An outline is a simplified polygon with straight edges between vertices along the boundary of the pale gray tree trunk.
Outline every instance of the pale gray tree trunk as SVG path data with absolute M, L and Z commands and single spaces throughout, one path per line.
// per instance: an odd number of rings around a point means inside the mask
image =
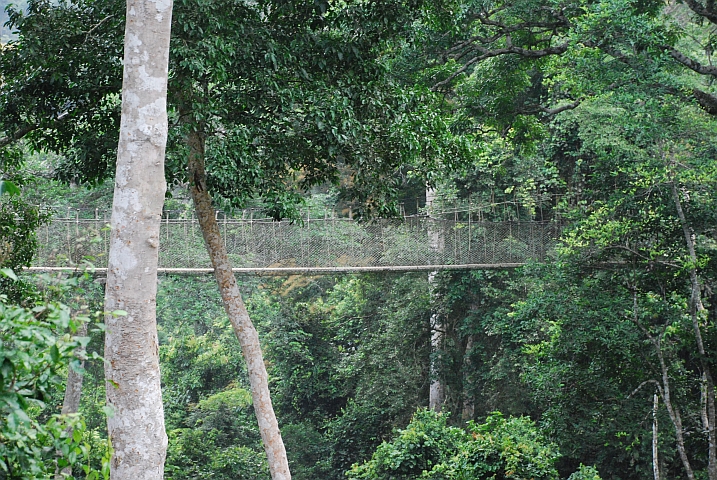
M 440 376 L 439 366 L 437 360 L 437 355 L 441 350 L 444 338 L 444 328 L 440 314 L 434 310 L 430 319 L 431 343 L 430 380 L 429 395 L 429 409 L 440 413 L 445 397 L 445 388 Z M 435 190 L 432 188 L 426 188 L 426 209 L 429 217 L 428 228 L 429 245 L 432 252 L 438 252 L 442 251 L 444 242 L 439 229 L 430 221 L 431 211 L 435 198 Z M 432 292 L 432 304 L 436 304 L 436 297 L 433 291 L 434 280 L 437 273 L 435 271 L 428 274 L 429 286 Z
M 213 266 L 225 310 L 240 343 L 247 366 L 251 389 L 254 409 L 273 480 L 290 480 L 290 473 L 285 449 L 271 401 L 267 375 L 257 331 L 251 321 L 243 301 L 215 216 L 210 194 L 207 190 L 204 157 L 205 146 L 204 139 L 199 132 L 193 130 L 188 135 L 186 141 L 189 148 L 189 157 L 188 164 L 191 183 L 190 191 L 208 252 Z
M 75 371 L 70 367 L 68 367 L 68 375 L 61 413 L 63 415 L 76 414 L 79 410 L 83 381 L 83 375 Z M 58 480 L 66 477 L 72 475 L 72 466 L 67 466 L 60 471 L 56 471 L 55 478 Z M 82 337 L 86 336 L 88 327 L 87 323 L 82 323 L 75 335 Z M 75 354 L 81 357 L 80 366 L 82 369 L 85 363 L 84 358 L 84 348 L 80 348 Z M 71 430 L 68 431 L 71 435 Z
M 79 409 L 83 380 L 83 375 L 68 367 L 68 376 L 61 414 L 64 415 L 77 413 Z M 76 336 L 83 337 L 87 336 L 88 324 L 84 321 L 77 331 Z M 84 348 L 79 348 L 76 355 L 80 357 L 80 367 L 83 368 L 85 363 L 84 358 L 85 353 Z
M 443 332 L 441 319 L 439 313 L 433 313 L 430 320 L 431 336 L 431 350 L 433 355 L 431 357 L 430 371 L 429 404 L 429 409 L 437 412 L 441 412 L 445 397 L 445 391 L 444 384 L 440 376 L 440 372 L 439 363 L 437 359 L 437 353 L 441 351 L 444 336 Z M 432 283 L 433 278 L 431 275 L 428 281 Z
M 463 396 L 462 419 L 464 421 L 473 420 L 475 412 L 475 396 L 473 381 L 472 383 L 470 373 L 473 369 L 471 358 L 474 345 L 474 335 L 469 335 L 466 343 L 466 347 L 464 355 L 463 376 Z
M 122 108 L 111 225 L 111 235 L 105 298 L 105 311 L 124 310 L 125 316 L 106 315 L 105 366 L 107 401 L 114 414 L 108 418 L 108 434 L 114 451 L 111 461 L 111 480 L 162 480 L 167 446 L 162 403 L 156 323 L 156 300 L 160 221 L 166 187 L 164 176 L 164 158 L 168 127 L 166 107 L 168 61 L 172 4 L 172 0 L 127 0 Z
M 658 409 L 658 395 L 656 392 L 653 396 L 653 409 L 652 413 L 653 417 L 652 436 L 652 446 L 653 468 L 653 474 L 654 480 L 660 480 L 660 474 L 658 452 L 658 421 L 657 417 Z

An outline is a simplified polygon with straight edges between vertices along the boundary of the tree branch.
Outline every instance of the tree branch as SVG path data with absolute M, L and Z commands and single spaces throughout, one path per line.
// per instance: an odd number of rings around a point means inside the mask
M 714 4 L 710 1 L 708 5 L 703 5 L 695 0 L 684 0 L 684 3 L 695 13 L 707 19 L 714 24 L 717 24 L 717 9 L 714 8 Z
M 698 103 L 708 114 L 713 115 L 717 115 L 717 96 L 711 94 L 707 92 L 695 88 L 693 90 L 693 94 Z
M 101 20 L 86 32 L 85 33 L 85 39 L 83 43 L 84 44 L 86 43 L 92 33 L 100 27 L 106 21 L 115 17 L 115 15 L 108 15 Z
M 692 59 L 673 47 L 670 46 L 665 48 L 676 61 L 696 72 L 703 75 L 709 75 L 717 77 L 717 66 L 708 65 L 704 65 Z
M 434 84 L 431 91 L 439 91 L 441 87 L 446 85 L 462 73 L 463 73 L 472 65 L 486 59 L 504 55 L 513 54 L 528 58 L 539 58 L 551 55 L 558 55 L 567 52 L 568 44 L 567 42 L 557 46 L 538 50 L 525 49 L 520 47 L 508 46 L 500 49 L 490 50 L 483 47 L 475 47 L 482 54 L 469 60 L 460 68 L 452 74 L 446 79 Z
M 653 379 L 649 379 L 649 380 L 644 381 L 630 393 L 627 397 L 629 399 L 633 397 L 642 387 L 650 383 L 652 383 L 656 385 L 656 386 L 662 397 L 662 388 L 660 384 L 660 383 Z
M 690 59 L 671 47 L 665 47 L 676 60 L 696 72 L 712 76 L 717 76 L 717 67 L 711 66 L 704 66 Z M 692 92 L 699 105 L 710 115 L 717 115 L 717 96 L 711 94 L 700 89 L 694 88 Z M 584 45 L 593 48 L 598 48 L 616 59 L 633 68 L 638 68 L 634 65 L 634 61 L 628 56 L 620 51 L 604 45 L 599 45 L 594 42 L 585 42 Z M 667 86 L 660 86 L 666 89 L 672 94 L 681 96 L 680 92 Z M 675 55 L 681 56 L 685 61 L 681 61 Z
M 549 115 L 556 115 L 564 111 L 574 109 L 581 104 L 581 100 L 576 100 L 576 101 L 563 105 L 554 108 L 550 108 L 540 105 L 530 105 L 523 108 L 518 109 L 518 113 L 526 114 L 545 113 Z
M 549 28 L 554 29 L 563 26 L 568 26 L 567 20 L 563 17 L 557 15 L 558 21 L 547 22 L 533 21 L 524 22 L 509 26 L 509 25 L 489 18 L 494 14 L 492 12 L 488 15 L 477 14 L 472 18 L 479 20 L 483 25 L 496 27 L 506 32 L 509 31 L 515 31 L 530 28 Z
M 0 138 L 0 149 L 10 144 L 19 140 L 29 133 L 38 128 L 40 128 L 36 125 L 27 125 L 18 129 L 14 133 Z

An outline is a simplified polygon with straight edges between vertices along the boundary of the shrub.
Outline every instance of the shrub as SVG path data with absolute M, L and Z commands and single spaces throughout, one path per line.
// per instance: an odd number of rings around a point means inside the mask
M 346 476 L 353 479 L 377 479 L 381 480 L 406 479 L 412 479 L 420 477 L 423 473 L 448 460 L 450 456 L 457 452 L 461 444 L 465 443 L 468 437 L 465 431 L 459 428 L 447 425 L 447 415 L 439 414 L 429 410 L 421 409 L 416 412 L 406 429 L 398 431 L 395 439 L 391 442 L 383 442 L 377 449 L 370 460 L 361 465 L 354 464 Z
M 553 480 L 558 478 L 558 473 L 554 466 L 559 456 L 558 448 L 544 439 L 533 422 L 528 417 L 505 418 L 499 412 L 495 412 L 487 418 L 485 423 L 478 425 L 473 422 L 469 422 L 470 439 L 460 445 L 458 452 L 445 462 L 426 474 L 424 478 L 459 480 L 477 479 Z
M 568 477 L 568 480 L 602 480 L 596 468 L 591 466 L 586 466 L 581 464 L 579 470 L 575 472 Z
M 527 417 L 505 418 L 498 412 L 493 413 L 483 424 L 469 423 L 467 431 L 447 424 L 447 416 L 427 410 L 419 410 L 405 430 L 399 430 L 393 442 L 384 442 L 377 449 L 370 460 L 361 465 L 355 464 L 347 474 L 349 479 L 384 480 L 404 480 L 420 478 L 438 480 L 526 479 L 537 480 L 555 480 L 559 477 L 554 465 L 559 455 L 556 447 L 544 439 L 533 422 Z

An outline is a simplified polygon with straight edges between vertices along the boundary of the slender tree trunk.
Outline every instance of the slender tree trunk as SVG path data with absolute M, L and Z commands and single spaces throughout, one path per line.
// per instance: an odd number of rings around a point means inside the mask
M 658 455 L 658 421 L 657 417 L 658 409 L 658 404 L 659 398 L 656 392 L 653 396 L 653 409 L 652 446 L 653 468 L 653 474 L 654 480 L 660 480 L 659 458 Z
M 125 310 L 125 316 L 106 315 L 105 364 L 107 404 L 115 413 L 108 418 L 108 434 L 114 451 L 110 466 L 112 480 L 162 480 L 167 446 L 162 403 L 156 323 L 156 299 L 160 220 L 166 188 L 164 176 L 164 158 L 168 127 L 166 107 L 168 61 L 172 4 L 172 0 L 127 0 L 122 110 L 111 224 L 111 235 L 105 298 L 105 311 Z
M 702 338 L 700 324 L 700 317 L 706 317 L 706 311 L 701 298 L 701 286 L 697 273 L 697 259 L 693 234 L 688 224 L 682 206 L 676 183 L 673 177 L 671 184 L 672 193 L 679 220 L 682 228 L 690 260 L 689 274 L 691 287 L 690 312 L 695 338 L 699 352 L 703 383 L 706 391 L 707 415 L 705 428 L 708 433 L 708 476 L 710 480 L 717 480 L 717 431 L 715 423 L 717 416 L 715 401 L 715 387 Z
M 83 375 L 76 372 L 70 367 L 68 367 L 68 376 L 61 414 L 64 415 L 74 414 L 78 412 L 81 399 L 82 386 L 83 382 Z M 72 475 L 72 466 L 67 466 L 60 471 L 56 471 L 55 478 L 59 480 L 68 476 Z M 82 337 L 86 336 L 88 327 L 87 323 L 82 323 L 76 335 Z M 84 348 L 76 353 L 84 357 Z M 84 358 L 79 365 L 84 368 Z M 68 429 L 71 435 L 71 429 Z
M 440 376 L 440 371 L 438 359 L 438 354 L 441 350 L 444 338 L 444 330 L 441 317 L 439 313 L 434 311 L 431 316 L 430 321 L 431 343 L 430 377 L 429 398 L 429 409 L 440 412 L 445 398 L 445 388 Z M 431 251 L 434 253 L 441 252 L 443 245 L 442 238 L 439 230 L 432 226 L 430 219 L 430 210 L 435 199 L 435 191 L 431 188 L 426 188 L 426 207 L 429 217 L 428 233 Z M 434 280 L 437 273 L 435 271 L 428 274 L 429 287 L 433 291 Z M 433 304 L 437 303 L 436 295 L 432 292 Z
M 215 218 L 210 196 L 207 190 L 204 160 L 204 138 L 193 129 L 186 138 L 189 149 L 189 173 L 191 181 L 190 191 L 221 295 L 225 309 L 238 339 L 247 365 L 252 394 L 254 408 L 273 480 L 287 480 L 291 478 L 285 449 L 271 401 L 267 378 L 267 373 L 257 332 L 250 319 L 244 303 Z
M 441 412 L 445 397 L 445 391 L 444 384 L 440 376 L 440 370 L 437 355 L 441 350 L 444 336 L 443 332 L 441 319 L 439 313 L 433 313 L 430 320 L 431 336 L 431 348 L 432 354 L 431 358 L 430 371 L 429 404 L 430 409 L 437 412 Z
M 466 343 L 466 347 L 464 355 L 463 374 L 463 400 L 462 417 L 463 421 L 473 420 L 475 411 L 475 401 L 473 388 L 474 388 L 473 382 L 471 382 L 471 372 L 473 368 L 471 357 L 474 344 L 474 335 L 469 335 Z
M 682 422 L 681 415 L 678 409 L 672 403 L 670 386 L 668 370 L 661 351 L 658 346 L 658 358 L 660 363 L 662 378 L 662 397 L 671 420 L 675 428 L 677 449 L 689 480 L 694 480 L 695 476 L 688 457 L 684 437 L 684 428 Z
M 705 431 L 709 431 L 709 423 L 710 425 L 708 414 L 708 394 L 707 381 L 704 372 L 701 376 L 700 395 L 700 414 L 703 427 Z
M 64 415 L 73 414 L 78 412 L 80 403 L 83 381 L 83 375 L 74 371 L 72 368 L 68 368 L 68 376 L 61 414 Z M 86 336 L 88 327 L 87 323 L 83 323 L 77 332 L 77 336 L 83 337 Z M 80 355 L 84 355 L 84 349 L 80 349 L 78 353 Z M 85 362 L 83 358 L 80 364 L 83 368 Z

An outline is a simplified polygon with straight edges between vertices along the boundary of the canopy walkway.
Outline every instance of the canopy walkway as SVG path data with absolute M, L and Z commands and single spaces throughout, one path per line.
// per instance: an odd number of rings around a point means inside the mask
M 387 271 L 430 271 L 452 269 L 507 268 L 520 266 L 531 260 L 544 261 L 555 244 L 560 230 L 558 224 L 547 222 L 481 222 L 465 212 L 427 216 L 409 216 L 398 219 L 381 219 L 368 222 L 359 222 L 327 212 L 322 216 L 305 212 L 300 222 L 276 221 L 266 218 L 254 218 L 255 212 L 245 210 L 241 218 L 229 218 L 217 211 L 217 217 L 226 247 L 237 273 L 266 274 L 313 274 L 338 272 Z M 62 216 L 55 215 L 52 221 L 37 232 L 39 249 L 31 270 L 47 271 L 77 269 L 89 262 L 101 271 L 105 269 L 109 244 L 109 212 L 73 210 Z M 159 262 L 160 272 L 169 273 L 200 274 L 212 271 L 198 222 L 189 212 L 168 212 L 162 217 Z

